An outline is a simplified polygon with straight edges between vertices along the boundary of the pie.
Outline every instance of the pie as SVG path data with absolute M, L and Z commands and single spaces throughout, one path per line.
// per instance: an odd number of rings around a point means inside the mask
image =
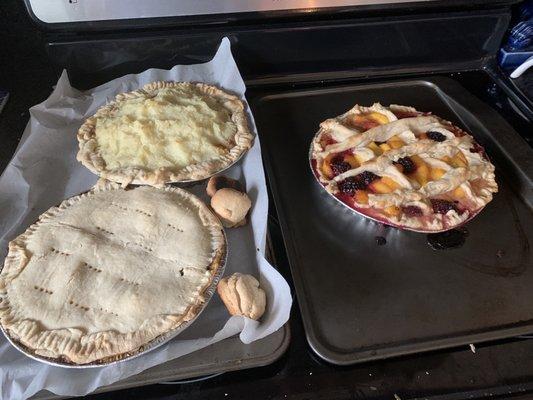
M 254 320 L 259 320 L 265 311 L 266 305 L 266 294 L 255 277 L 248 274 L 235 273 L 230 276 L 221 279 L 217 287 L 217 291 L 223 302 L 231 315 L 241 315 Z
M 239 98 L 216 87 L 202 83 L 178 82 L 153 82 L 136 91 L 118 94 L 114 101 L 101 108 L 81 126 L 78 132 L 79 150 L 77 159 L 93 172 L 101 177 L 126 185 L 130 183 L 161 186 L 167 183 L 200 180 L 208 177 L 228 167 L 239 159 L 252 146 L 253 136 L 249 130 L 243 102 Z
M 202 201 L 185 190 L 170 187 L 158 188 L 143 186 L 125 190 L 116 184 L 107 184 L 66 200 L 58 207 L 53 207 L 40 216 L 39 220 L 9 244 L 9 252 L 0 275 L 0 325 L 11 340 L 21 345 L 32 354 L 65 364 L 103 363 L 118 360 L 134 354 L 151 342 L 174 330 L 197 315 L 210 297 L 213 286 L 223 270 L 226 251 L 226 241 L 220 222 Z
M 346 205 L 364 216 L 392 226 L 420 232 L 436 232 L 449 230 L 466 222 L 480 212 L 498 190 L 493 167 L 484 150 L 473 137 L 451 123 L 430 113 L 423 113 L 411 107 L 396 105 L 385 107 L 377 103 L 370 107 L 356 105 L 346 113 L 321 123 L 320 128 L 312 142 L 310 154 L 312 171 L 328 192 Z

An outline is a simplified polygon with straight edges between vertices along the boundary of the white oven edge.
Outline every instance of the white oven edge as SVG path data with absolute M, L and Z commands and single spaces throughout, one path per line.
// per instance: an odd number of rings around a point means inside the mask
M 44 23 L 61 23 L 146 18 L 220 14 L 247 12 L 287 10 L 306 10 L 310 12 L 319 8 L 415 2 L 416 1 L 434 1 L 432 0 L 148 0 L 29 0 L 29 5 L 37 18 Z

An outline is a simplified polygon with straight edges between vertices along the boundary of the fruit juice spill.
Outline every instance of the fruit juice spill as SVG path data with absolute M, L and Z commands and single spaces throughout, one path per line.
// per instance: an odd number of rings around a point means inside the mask
M 456 228 L 448 231 L 437 233 L 427 235 L 427 242 L 430 247 L 435 250 L 440 250 L 456 248 L 463 246 L 465 242 L 468 235 L 468 230 L 465 228 Z

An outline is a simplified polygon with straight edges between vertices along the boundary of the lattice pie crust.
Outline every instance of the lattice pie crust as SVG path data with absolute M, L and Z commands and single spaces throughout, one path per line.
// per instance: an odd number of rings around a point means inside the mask
M 321 123 L 319 131 L 312 141 L 311 158 L 313 172 L 328 192 L 356 211 L 370 218 L 398 227 L 421 232 L 433 232 L 444 231 L 462 224 L 474 217 L 492 198 L 498 187 L 495 180 L 494 167 L 481 147 L 473 137 L 449 122 L 428 113 L 422 113 L 411 107 L 395 105 L 385 107 L 375 103 L 372 107 L 355 106 L 344 114 Z

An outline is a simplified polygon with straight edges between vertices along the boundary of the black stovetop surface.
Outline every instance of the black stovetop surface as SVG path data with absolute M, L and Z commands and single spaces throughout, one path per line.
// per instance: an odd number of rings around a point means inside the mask
M 255 369 L 228 373 L 200 381 L 174 385 L 154 385 L 87 397 L 97 399 L 206 399 L 215 398 L 226 399 L 245 398 L 268 399 L 337 399 L 380 398 L 393 399 L 395 394 L 401 398 L 430 398 L 447 399 L 488 397 L 497 398 L 517 397 L 526 399 L 533 390 L 533 340 L 518 338 L 478 345 L 474 354 L 468 346 L 345 367 L 332 366 L 317 358 L 307 344 L 296 300 L 290 322 L 292 340 L 287 353 L 272 365 Z M 4 169 L 15 149 L 29 117 L 28 108 L 44 100 L 50 93 L 61 72 L 47 62 L 40 36 L 29 22 L 20 4 L 13 2 L 0 8 L 0 25 L 4 31 L 0 41 L 2 60 L 0 64 L 0 87 L 11 92 L 10 100 L 0 115 L 0 132 L 2 139 L 0 150 L 0 170 Z M 531 124 L 521 117 L 486 73 L 478 71 L 447 74 L 503 115 L 511 125 L 531 143 Z M 269 226 L 278 268 L 292 286 L 291 277 L 275 210 L 271 208 Z M 250 87 L 247 96 L 250 98 L 260 93 L 261 88 Z M 522 85 L 531 87 L 531 74 L 522 78 Z

